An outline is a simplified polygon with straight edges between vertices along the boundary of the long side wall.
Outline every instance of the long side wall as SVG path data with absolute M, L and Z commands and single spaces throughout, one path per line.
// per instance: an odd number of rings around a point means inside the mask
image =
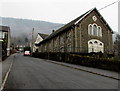
M 79 49 L 75 47 L 78 47 L 74 45 L 77 45 L 75 43 L 78 41 L 75 41 L 77 36 L 75 34 L 75 30 L 74 32 L 75 28 L 76 27 L 72 27 L 70 28 L 65 32 L 64 32 L 53 38 L 43 43 L 39 46 L 39 52 L 78 52 L 80 51 L 76 51 Z

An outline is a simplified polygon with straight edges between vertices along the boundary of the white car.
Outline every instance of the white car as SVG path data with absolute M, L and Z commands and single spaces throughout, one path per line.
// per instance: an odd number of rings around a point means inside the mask
M 24 54 L 24 56 L 30 56 L 30 51 L 25 51 Z

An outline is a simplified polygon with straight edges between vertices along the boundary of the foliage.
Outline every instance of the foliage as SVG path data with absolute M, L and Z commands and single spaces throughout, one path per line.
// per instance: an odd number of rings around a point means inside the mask
M 31 51 L 31 47 L 27 46 L 29 47 L 24 47 L 24 51 Z
M 7 33 L 5 33 L 5 37 L 2 42 L 2 48 L 5 52 L 6 51 L 8 39 L 8 37 Z
M 7 33 L 5 33 L 5 37 L 2 42 L 2 60 L 5 60 L 7 57 L 7 49 L 8 37 Z
M 11 35 L 14 35 L 16 37 L 20 37 L 24 34 L 29 35 L 27 36 L 32 36 L 30 35 L 32 28 L 35 28 L 35 32 L 38 33 L 39 32 L 44 33 L 48 33 L 49 34 L 52 32 L 49 30 L 54 29 L 56 29 L 64 25 L 62 24 L 49 22 L 36 20 L 22 19 L 14 18 L 0 17 L 0 20 L 2 20 L 2 24 L 0 25 L 9 25 L 11 28 Z
M 119 33 L 116 37 L 116 39 L 114 43 L 114 50 L 117 51 L 118 55 L 120 52 L 120 36 Z
M 28 42 L 28 38 L 26 36 L 25 38 L 25 42 Z
M 56 61 L 59 61 L 66 62 L 74 64 L 87 66 L 92 67 L 104 69 L 109 70 L 115 71 L 119 71 L 119 67 L 120 61 L 115 59 L 109 58 L 101 58 L 97 57 L 83 56 L 75 54 L 67 53 L 62 53 L 58 52 L 54 53 L 56 52 L 52 53 L 43 52 L 45 53 L 38 52 L 36 52 L 31 55 L 34 57 L 36 57 L 44 59 L 48 59 Z

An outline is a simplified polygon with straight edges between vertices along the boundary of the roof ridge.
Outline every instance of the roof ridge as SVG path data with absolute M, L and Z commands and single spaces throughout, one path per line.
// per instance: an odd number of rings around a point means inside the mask
M 89 14 L 94 10 L 97 11 L 100 16 L 101 16 L 101 15 L 96 8 L 96 7 L 93 8 L 84 13 L 80 16 L 71 21 L 60 28 L 56 30 L 56 31 L 52 33 L 48 36 L 42 41 L 39 43 L 39 44 L 54 37 L 61 32 L 72 26 L 77 24 L 78 23 L 82 20 Z M 108 25 L 107 25 L 108 27 L 110 26 Z M 104 18 L 103 20 L 105 21 Z
M 93 8 L 88 11 L 84 13 L 78 17 L 66 24 L 60 28 L 58 29 L 54 32 L 48 36 L 43 40 L 45 40 L 49 38 L 51 38 L 58 34 L 60 32 L 73 25 L 81 18 L 85 15 L 89 13 L 87 12 L 90 12 L 94 10 L 95 9 L 97 8 Z
M 38 34 L 42 34 L 49 35 L 49 34 L 42 33 L 38 33 Z
M 48 34 L 38 33 L 44 40 L 47 36 L 50 36 Z

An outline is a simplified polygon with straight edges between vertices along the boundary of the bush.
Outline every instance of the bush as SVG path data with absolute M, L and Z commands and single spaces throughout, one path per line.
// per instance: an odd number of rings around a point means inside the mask
M 89 56 L 85 56 L 81 55 L 83 56 L 76 54 L 71 53 L 67 53 L 53 52 L 55 53 L 48 52 L 50 53 L 46 52 L 42 53 L 40 52 L 36 52 L 31 55 L 34 57 L 36 57 L 44 59 L 48 59 L 52 60 L 57 61 L 65 62 L 74 64 L 86 66 L 98 68 L 109 70 L 115 71 L 119 71 L 120 61 L 112 59 L 104 58 L 98 58 Z
M 24 47 L 24 51 L 31 51 L 31 47 Z

